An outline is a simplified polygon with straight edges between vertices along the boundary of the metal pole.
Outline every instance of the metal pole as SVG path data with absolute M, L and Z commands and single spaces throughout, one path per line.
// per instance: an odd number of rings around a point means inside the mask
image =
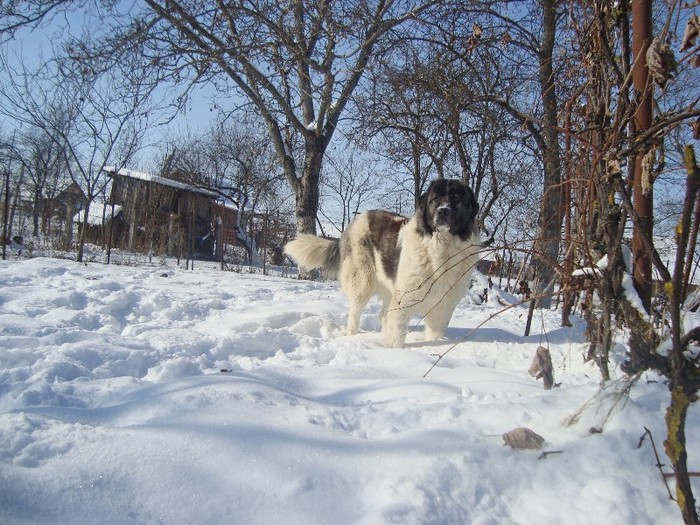
M 15 129 L 12 136 L 12 141 L 10 149 L 10 153 L 8 156 L 8 163 L 5 174 L 5 198 L 3 220 L 2 254 L 3 260 L 6 260 L 7 242 L 8 233 L 10 225 L 9 224 L 10 196 L 10 183 L 11 161 L 14 150 L 16 131 Z
M 3 230 L 2 249 L 2 256 L 3 260 L 6 260 L 7 242 L 8 228 L 9 214 L 10 198 L 9 200 L 10 192 L 10 170 L 6 168 L 5 175 L 5 194 Z
M 636 219 L 633 230 L 632 246 L 634 262 L 634 270 L 633 279 L 635 287 L 647 311 L 650 311 L 652 290 L 652 271 L 651 254 L 646 251 L 643 240 L 646 236 L 651 246 L 653 231 L 653 186 L 649 183 L 646 195 L 642 192 L 643 172 L 643 158 L 650 148 L 648 147 L 636 155 L 633 185 L 633 203 Z M 650 82 L 646 60 L 646 53 L 652 38 L 652 5 L 648 0 L 632 0 L 632 30 L 633 36 L 632 47 L 634 64 L 632 73 L 637 107 L 633 123 L 635 134 L 639 134 L 650 128 L 652 120 L 652 86 Z

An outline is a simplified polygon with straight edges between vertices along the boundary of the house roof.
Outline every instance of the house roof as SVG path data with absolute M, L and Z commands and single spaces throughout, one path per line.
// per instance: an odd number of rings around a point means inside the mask
M 103 169 L 109 176 L 120 176 L 128 178 L 142 180 L 191 192 L 198 193 L 211 197 L 217 197 L 216 193 L 200 188 L 146 172 L 142 172 L 123 168 L 118 169 L 112 166 L 108 166 Z
M 121 212 L 122 206 L 118 205 L 114 205 L 113 213 L 109 204 L 97 201 L 94 201 L 90 207 L 88 215 L 88 224 L 92 226 L 101 226 L 103 223 L 103 215 L 106 221 L 110 220 L 112 216 L 117 217 Z M 81 224 L 83 222 L 84 210 L 82 210 L 73 216 L 73 222 Z

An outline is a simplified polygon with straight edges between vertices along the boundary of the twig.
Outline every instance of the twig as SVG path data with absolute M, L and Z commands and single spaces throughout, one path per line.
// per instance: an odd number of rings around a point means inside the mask
M 529 299 L 525 299 L 507 306 L 498 311 L 491 314 L 483 321 L 465 334 L 465 335 L 452 345 L 444 352 L 440 354 L 432 354 L 437 355 L 437 359 L 434 363 L 423 376 L 424 379 L 439 363 L 448 353 L 460 344 L 464 342 L 477 330 L 496 317 L 513 308 L 543 297 L 556 295 L 559 292 L 551 292 L 546 294 L 542 294 Z
M 601 433 L 604 426 L 622 399 L 625 404 L 631 390 L 641 376 L 641 372 L 636 373 L 638 374 L 609 382 L 601 386 L 598 391 L 572 414 L 563 420 L 563 424 L 568 427 L 579 423 L 585 411 L 590 408 L 595 407 L 594 415 L 596 416 L 602 411 L 604 402 L 612 398 L 612 403 L 600 422 L 599 426 L 591 428 L 590 433 Z
M 561 450 L 554 450 L 552 451 L 543 451 L 541 454 L 538 458 L 539 459 L 546 459 L 549 455 L 556 454 L 560 454 L 564 452 Z
M 645 432 L 641 437 L 637 448 L 639 449 L 643 443 L 646 434 L 649 436 L 654 454 L 656 459 L 656 466 L 660 472 L 668 493 L 669 499 L 675 501 L 667 481 L 667 477 L 673 477 L 676 475 L 672 473 L 670 474 L 664 473 L 662 467 L 666 465 L 662 464 L 651 432 L 647 427 L 644 426 Z

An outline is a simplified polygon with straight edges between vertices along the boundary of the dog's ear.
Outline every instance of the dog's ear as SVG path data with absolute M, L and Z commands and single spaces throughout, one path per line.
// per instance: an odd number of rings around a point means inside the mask
M 432 235 L 432 230 L 430 226 L 430 220 L 428 210 L 428 196 L 429 192 L 427 189 L 419 198 L 417 204 L 415 215 L 421 219 L 417 221 L 417 227 L 419 232 L 424 235 Z
M 427 190 L 426 192 L 425 192 L 419 196 L 417 204 L 417 212 L 424 212 L 427 206 L 428 194 Z
M 472 233 L 477 236 L 479 231 L 479 226 L 477 218 L 479 211 L 479 205 L 476 199 L 475 194 L 471 188 L 468 188 L 468 192 L 470 197 L 471 204 L 470 219 L 471 217 Z
M 467 191 L 469 195 L 470 199 L 471 208 L 471 212 L 470 217 L 471 215 L 472 220 L 475 220 L 478 214 L 480 208 L 473 191 L 468 185 L 467 187 Z

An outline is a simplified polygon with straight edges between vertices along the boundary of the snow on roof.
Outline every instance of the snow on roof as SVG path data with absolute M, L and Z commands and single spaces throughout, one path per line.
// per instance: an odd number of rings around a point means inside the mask
M 113 176 L 117 175 L 129 178 L 147 181 L 188 191 L 197 192 L 209 196 L 216 197 L 216 193 L 170 179 L 149 173 L 132 170 L 124 168 L 116 169 L 116 167 L 110 166 L 106 166 L 104 169 L 105 172 Z
M 112 212 L 111 207 L 106 203 L 95 201 L 91 204 L 88 214 L 88 224 L 92 226 L 102 226 L 104 216 L 105 222 L 109 221 L 112 216 L 116 217 L 122 211 L 122 206 L 118 205 L 114 205 Z M 73 216 L 73 222 L 76 223 L 82 224 L 84 216 L 84 210 L 82 210 Z
M 239 211 L 239 207 L 233 202 L 227 199 L 225 200 L 218 200 L 216 204 L 218 206 L 222 207 L 226 209 L 235 211 Z

